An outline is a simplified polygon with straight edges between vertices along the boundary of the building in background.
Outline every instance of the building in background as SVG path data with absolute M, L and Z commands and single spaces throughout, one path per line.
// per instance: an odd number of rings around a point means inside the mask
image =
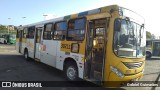
M 9 25 L 5 27 L 10 30 L 15 30 L 15 26 L 13 25 Z

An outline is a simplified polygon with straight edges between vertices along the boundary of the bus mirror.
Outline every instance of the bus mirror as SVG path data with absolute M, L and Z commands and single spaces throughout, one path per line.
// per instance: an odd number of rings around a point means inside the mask
M 114 28 L 115 28 L 115 31 L 120 31 L 121 29 L 121 20 L 119 19 L 117 20 L 116 20 Z

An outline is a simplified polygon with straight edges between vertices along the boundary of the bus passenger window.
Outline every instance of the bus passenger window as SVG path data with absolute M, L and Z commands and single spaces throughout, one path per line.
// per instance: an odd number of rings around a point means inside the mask
M 64 40 L 66 35 L 67 26 L 67 22 L 65 21 L 61 22 L 55 24 L 55 29 L 53 39 L 58 40 Z
M 43 34 L 43 39 L 46 40 L 51 40 L 52 39 L 51 35 L 52 37 L 52 28 L 53 24 L 51 23 L 47 24 L 46 23 L 45 28 Z
M 86 20 L 83 18 L 80 19 L 70 20 L 68 26 L 69 24 L 68 29 L 68 33 L 67 40 L 75 41 L 79 40 L 83 40 L 84 39 L 85 27 Z
M 20 31 L 18 29 L 17 31 L 16 38 L 19 38 L 19 35 Z
M 28 30 L 29 29 L 25 28 L 24 27 L 23 38 L 27 38 L 28 34 L 27 36 L 28 32 Z
M 33 39 L 34 37 L 35 29 L 34 25 L 33 27 L 29 27 L 28 30 L 28 37 L 29 39 Z

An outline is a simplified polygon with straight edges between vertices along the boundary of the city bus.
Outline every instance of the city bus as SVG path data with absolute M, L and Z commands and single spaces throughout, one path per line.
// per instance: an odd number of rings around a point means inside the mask
M 151 58 L 153 56 L 160 57 L 160 39 L 147 39 L 146 42 L 146 58 Z
M 0 43 L 6 44 L 7 42 L 7 40 L 3 34 L 0 34 Z
M 11 44 L 15 44 L 16 42 L 16 34 L 9 34 L 8 37 L 8 43 Z
M 66 16 L 49 20 L 47 20 L 23 26 L 18 27 L 17 32 L 16 45 L 16 49 L 18 52 L 23 54 L 25 59 L 28 60 L 31 58 L 35 60 L 56 68 L 63 71 L 65 76 L 67 80 L 72 81 L 76 81 L 80 79 L 95 83 L 95 84 L 106 87 L 119 87 L 125 85 L 125 83 L 139 80 L 142 78 L 144 69 L 145 61 L 145 57 L 146 35 L 144 29 L 144 18 L 138 14 L 131 10 L 121 7 L 117 5 L 111 5 L 109 6 L 103 7 Z

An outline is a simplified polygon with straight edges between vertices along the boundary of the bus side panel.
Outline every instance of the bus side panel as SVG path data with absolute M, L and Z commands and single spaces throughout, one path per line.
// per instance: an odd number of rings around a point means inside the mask
M 56 54 L 57 50 L 56 52 L 57 46 L 57 42 L 59 41 L 47 40 L 43 40 L 43 46 L 42 44 L 43 49 L 43 51 L 42 49 L 40 56 L 41 54 L 41 60 L 40 61 L 53 67 L 56 67 Z
M 84 72 L 83 74 L 84 70 L 84 55 L 77 53 L 79 54 L 70 52 L 63 50 L 62 52 L 61 47 L 61 42 L 58 42 L 57 46 L 57 50 L 56 63 L 56 68 L 62 70 L 64 70 L 63 66 L 64 64 L 64 60 L 65 62 L 66 58 L 71 58 L 76 61 L 76 62 L 78 69 L 79 78 L 82 78 L 83 80 L 83 76 Z
M 56 68 L 62 70 L 63 70 L 63 63 L 65 59 L 65 52 L 60 50 L 61 48 L 61 42 L 60 40 L 57 44 L 57 50 L 56 63 Z

